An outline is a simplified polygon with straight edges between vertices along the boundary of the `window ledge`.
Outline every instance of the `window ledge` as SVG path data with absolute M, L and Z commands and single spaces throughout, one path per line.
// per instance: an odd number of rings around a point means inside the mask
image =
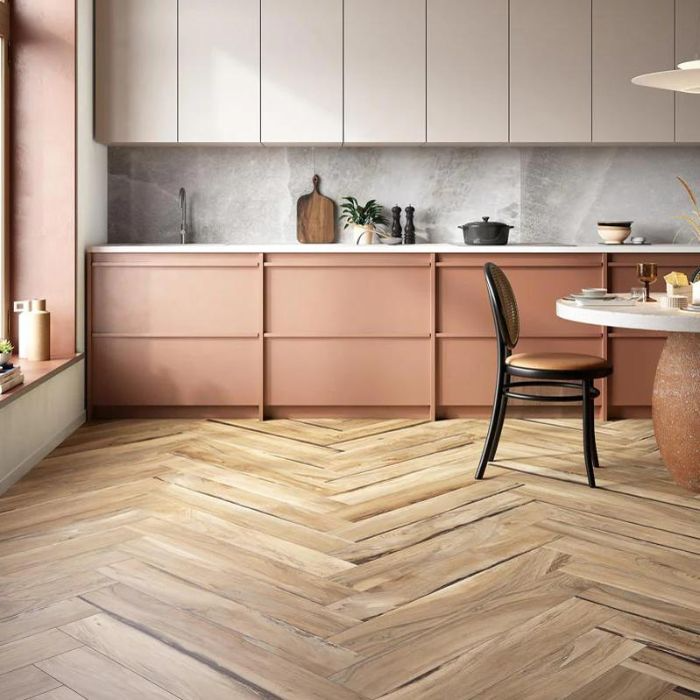
M 84 353 L 78 353 L 71 357 L 63 359 L 54 359 L 46 361 L 34 361 L 22 360 L 13 356 L 12 360 L 13 364 L 21 366 L 24 377 L 24 383 L 13 388 L 5 394 L 0 394 L 0 410 L 21 396 L 29 392 L 49 379 L 82 360 Z

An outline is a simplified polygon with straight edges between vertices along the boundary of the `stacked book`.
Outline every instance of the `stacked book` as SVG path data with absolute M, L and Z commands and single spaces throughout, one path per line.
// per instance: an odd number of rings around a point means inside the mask
M 24 382 L 24 377 L 19 366 L 14 366 L 7 369 L 0 369 L 0 395 L 5 393 Z

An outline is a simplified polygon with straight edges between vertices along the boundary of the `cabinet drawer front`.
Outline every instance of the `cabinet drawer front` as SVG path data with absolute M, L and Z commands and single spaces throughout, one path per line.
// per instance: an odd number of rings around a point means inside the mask
M 261 140 L 265 143 L 342 143 L 343 137 L 343 0 L 261 0 Z M 292 42 L 288 41 L 290 36 L 296 39 Z
M 509 46 L 508 37 L 509 13 L 509 0 L 427 0 L 427 139 L 429 143 L 508 142 L 508 80 L 509 70 L 508 62 Z M 476 93 L 489 110 L 474 110 L 473 97 Z M 465 28 L 469 28 L 469 40 L 464 42 Z
M 520 0 L 511 4 L 510 20 L 510 142 L 589 142 L 591 138 L 591 0 Z
M 132 338 L 94 338 L 92 346 L 91 372 L 93 403 L 98 406 L 255 406 L 259 399 L 259 373 L 251 370 L 259 367 L 259 343 L 255 340 L 140 339 Z
M 495 339 L 449 339 L 445 338 L 438 341 L 438 405 L 443 406 L 491 406 L 493 402 L 497 368 L 497 348 Z M 570 339 L 524 339 L 517 346 L 516 353 L 535 352 L 566 352 L 601 355 L 602 339 Z
M 584 287 L 599 287 L 602 283 L 602 266 L 560 269 L 504 268 L 513 287 L 519 306 L 522 337 L 545 337 L 590 336 L 601 332 L 599 328 L 570 322 L 557 318 L 555 310 L 555 303 L 557 299 Z M 474 337 L 493 337 L 494 329 L 483 270 L 479 268 L 456 268 L 442 267 L 439 271 L 439 297 L 438 324 L 439 332 L 461 334 Z
M 259 328 L 262 304 L 258 268 L 185 268 L 107 266 L 94 268 L 92 286 L 92 301 L 93 333 L 110 333 L 144 335 L 220 336 L 256 333 Z
M 601 143 L 674 142 L 674 94 L 666 90 L 640 89 L 631 82 L 631 76 L 674 69 L 674 0 L 592 0 L 592 105 L 593 141 Z
M 260 83 L 259 79 L 260 51 L 260 0 L 178 0 L 178 141 L 195 143 L 218 142 L 257 143 L 260 139 Z
M 431 296 L 429 267 L 317 267 L 303 268 L 269 267 L 266 272 L 266 332 L 278 334 L 350 335 L 355 334 L 428 334 L 431 330 Z
M 102 143 L 173 143 L 177 141 L 177 97 L 178 85 L 177 50 L 178 0 L 95 0 L 95 139 Z
M 609 381 L 609 402 L 611 406 L 650 406 L 656 369 L 665 341 L 663 337 L 616 337 L 610 339 L 609 356 L 613 364 L 614 371 Z
M 351 143 L 424 143 L 426 120 L 426 5 L 424 0 L 344 0 L 344 142 Z M 402 96 L 397 100 L 397 88 Z
M 430 402 L 430 340 L 360 339 L 267 339 L 266 344 L 266 404 L 274 406 L 427 406 Z

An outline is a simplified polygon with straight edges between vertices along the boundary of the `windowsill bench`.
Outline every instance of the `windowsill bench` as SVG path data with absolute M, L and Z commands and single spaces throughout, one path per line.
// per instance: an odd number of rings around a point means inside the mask
M 37 387 L 52 377 L 67 369 L 78 362 L 83 358 L 83 353 L 77 353 L 69 358 L 53 359 L 45 361 L 34 361 L 22 360 L 13 356 L 12 360 L 13 364 L 21 366 L 24 377 L 24 383 L 15 387 L 4 394 L 0 394 L 0 410 L 16 399 Z

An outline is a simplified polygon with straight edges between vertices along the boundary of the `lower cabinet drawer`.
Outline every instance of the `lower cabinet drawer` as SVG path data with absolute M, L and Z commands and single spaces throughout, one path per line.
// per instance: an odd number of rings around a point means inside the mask
M 95 406 L 256 406 L 259 400 L 259 342 L 255 339 L 185 339 L 141 338 L 96 338 L 92 340 L 91 372 L 92 384 L 92 401 Z
M 665 338 L 657 336 L 641 337 L 626 337 L 622 335 L 610 339 L 609 355 L 614 367 L 614 372 L 610 379 L 609 404 L 613 407 L 636 406 L 651 406 L 654 379 L 658 362 L 665 343 Z
M 267 338 L 266 343 L 266 404 L 273 406 L 429 406 L 430 400 L 431 355 L 429 339 L 303 338 Z
M 438 406 L 492 406 L 496 382 L 497 362 L 497 347 L 495 339 L 482 338 L 440 338 L 438 342 Z M 598 338 L 538 339 L 525 339 L 520 340 L 515 353 L 538 352 L 566 352 L 601 355 L 602 349 L 602 340 Z

